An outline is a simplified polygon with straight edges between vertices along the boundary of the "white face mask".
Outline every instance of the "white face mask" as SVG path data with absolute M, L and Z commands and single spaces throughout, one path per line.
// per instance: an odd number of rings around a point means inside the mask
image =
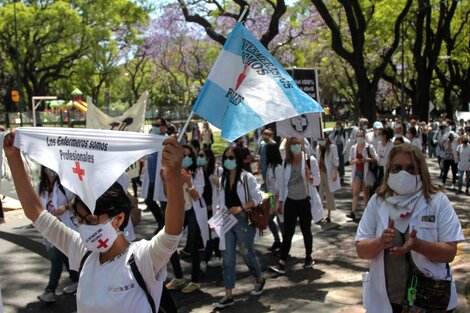
M 400 172 L 396 173 L 390 173 L 388 179 L 387 184 L 396 194 L 401 195 L 407 195 L 412 194 L 422 188 L 421 176 L 416 176 L 409 173 L 405 170 L 401 170 Z
M 116 229 L 112 226 L 112 222 L 113 218 L 103 224 L 93 225 L 82 224 L 78 227 L 78 231 L 80 234 L 84 244 L 88 250 L 94 252 L 94 251 L 105 252 L 109 250 L 114 243 L 118 236 Z

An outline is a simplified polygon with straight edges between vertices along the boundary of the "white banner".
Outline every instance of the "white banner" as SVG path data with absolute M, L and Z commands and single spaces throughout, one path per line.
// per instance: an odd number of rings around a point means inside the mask
M 276 128 L 277 130 L 276 135 L 282 137 L 288 138 L 289 137 L 299 137 L 312 138 L 316 139 L 321 137 L 321 113 L 307 113 L 291 118 L 281 121 L 276 123 Z
M 115 117 L 111 117 L 105 114 L 92 103 L 92 99 L 88 97 L 87 100 L 88 108 L 86 116 L 86 128 L 99 129 L 104 129 L 125 131 L 142 132 L 144 124 L 146 107 L 149 93 L 145 91 L 136 103 L 120 116 Z
M 158 135 L 129 132 L 120 132 L 104 130 L 69 128 L 34 128 L 18 128 L 15 132 L 15 146 L 41 164 L 53 170 L 58 173 L 62 184 L 68 189 L 79 196 L 92 212 L 94 212 L 96 200 L 113 184 L 132 163 L 144 156 L 154 152 L 161 151 L 163 142 L 166 138 Z

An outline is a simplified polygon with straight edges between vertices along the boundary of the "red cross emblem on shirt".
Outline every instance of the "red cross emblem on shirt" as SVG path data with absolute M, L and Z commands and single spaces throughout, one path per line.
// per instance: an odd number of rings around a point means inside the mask
M 85 176 L 85 170 L 80 168 L 80 164 L 79 162 L 75 162 L 75 168 L 72 167 L 73 173 L 77 174 L 81 182 L 82 180 L 83 182 L 83 177 L 81 176 Z
M 108 246 L 108 244 L 107 244 L 109 240 L 109 239 L 104 240 L 100 239 L 98 241 L 99 244 L 97 248 L 99 248 L 97 249 L 104 247 L 102 248 L 107 248 Z

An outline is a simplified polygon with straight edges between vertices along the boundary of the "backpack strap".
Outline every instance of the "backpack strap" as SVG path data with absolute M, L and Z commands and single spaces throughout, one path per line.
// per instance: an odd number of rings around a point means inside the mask
M 135 262 L 134 254 L 132 254 L 129 259 L 128 261 L 128 265 L 130 265 L 133 274 L 137 282 L 144 292 L 146 296 L 151 307 L 153 313 L 157 313 L 156 308 L 153 298 L 149 292 L 141 274 L 137 267 L 136 263 Z
M 83 257 L 82 258 L 80 262 L 78 273 L 80 274 L 86 260 L 89 256 L 91 253 L 91 251 L 87 251 Z

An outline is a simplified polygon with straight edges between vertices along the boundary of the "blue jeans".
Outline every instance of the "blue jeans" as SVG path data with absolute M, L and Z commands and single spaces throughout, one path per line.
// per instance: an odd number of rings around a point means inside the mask
M 467 190 L 470 188 L 470 170 L 464 171 L 458 170 L 458 190 L 461 190 L 463 185 L 463 177 L 465 173 L 466 179 L 466 181 L 465 186 Z
M 225 234 L 226 248 L 222 253 L 223 259 L 223 272 L 224 284 L 226 289 L 234 289 L 236 278 L 235 272 L 236 266 L 236 245 L 238 244 L 240 253 L 243 257 L 245 263 L 248 267 L 252 276 L 258 278 L 261 274 L 261 269 L 257 258 L 254 251 L 254 238 L 256 233 L 256 229 L 254 226 L 248 225 L 248 218 L 246 212 L 235 215 L 238 222 Z
M 56 291 L 63 269 L 63 265 L 66 265 L 66 267 L 69 272 L 70 280 L 73 282 L 78 282 L 78 272 L 69 270 L 68 259 L 60 250 L 53 246 L 48 250 L 50 256 L 51 266 L 48 285 L 47 284 L 46 290 L 54 292 Z
M 342 178 L 345 176 L 345 165 L 343 152 L 344 148 L 344 146 L 341 142 L 340 145 L 338 142 L 337 147 L 338 154 L 339 160 L 339 168 L 338 166 L 339 177 Z

